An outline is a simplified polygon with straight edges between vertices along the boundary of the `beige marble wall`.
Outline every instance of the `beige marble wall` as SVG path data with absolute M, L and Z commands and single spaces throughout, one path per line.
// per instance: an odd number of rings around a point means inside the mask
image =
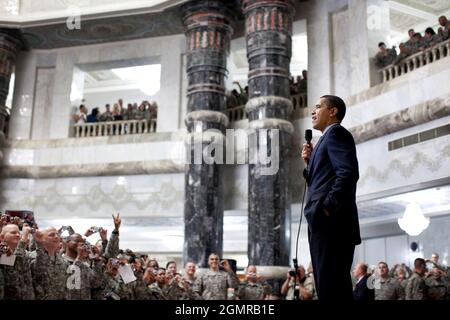
M 350 95 L 351 91 L 351 87 L 348 82 L 351 77 L 351 66 L 350 51 L 348 45 L 350 41 L 349 24 L 349 14 L 348 10 L 343 10 L 337 12 L 331 13 L 330 16 L 332 27 L 332 48 L 331 77 L 332 87 L 331 91 L 332 93 L 341 97 L 346 97 Z
M 37 57 L 37 53 L 32 51 L 28 52 L 21 51 L 17 59 L 15 69 L 15 83 L 13 97 L 13 103 L 11 112 L 11 116 L 9 128 L 9 137 L 15 139 L 29 139 L 31 131 L 31 118 L 34 99 L 34 90 L 36 74 Z
M 66 138 L 71 135 L 71 115 L 79 104 L 82 96 L 74 94 L 75 86 L 82 94 L 83 86 L 83 73 L 79 66 L 85 64 L 118 61 L 149 57 L 159 57 L 161 64 L 161 88 L 158 94 L 158 121 L 157 128 L 158 132 L 172 132 L 184 128 L 181 100 L 182 54 L 185 50 L 185 43 L 184 35 L 161 37 L 114 43 L 49 50 L 33 51 L 21 54 L 17 65 L 16 86 L 13 102 L 13 111 L 11 123 L 11 138 L 18 139 L 29 139 L 31 130 L 31 110 L 34 103 L 38 107 L 46 104 L 45 98 L 38 95 L 34 97 L 35 86 L 40 86 L 39 80 L 36 76 L 36 68 L 53 66 L 55 68 L 53 93 L 51 101 L 51 111 L 49 115 L 49 137 L 53 139 Z M 33 130 L 42 130 L 33 126 Z
M 314 103 L 320 96 L 331 92 L 331 85 L 330 76 L 331 72 L 330 65 L 331 58 L 330 54 L 330 22 L 327 5 L 326 1 L 312 0 L 307 3 L 307 10 L 310 14 L 307 18 L 307 30 L 308 52 L 308 98 L 309 104 Z
M 34 98 L 32 122 L 31 135 L 31 139 L 48 139 L 50 136 L 50 122 L 52 110 L 52 99 L 54 84 L 55 68 L 38 68 L 36 76 L 36 85 Z
M 348 8 L 349 18 L 349 41 L 347 46 L 350 53 L 350 76 L 347 81 L 351 84 L 351 94 L 356 94 L 371 87 L 372 84 L 379 83 L 380 78 L 376 68 L 372 59 L 378 51 L 378 43 L 382 41 L 389 45 L 388 39 L 390 31 L 389 2 L 382 0 L 349 0 Z

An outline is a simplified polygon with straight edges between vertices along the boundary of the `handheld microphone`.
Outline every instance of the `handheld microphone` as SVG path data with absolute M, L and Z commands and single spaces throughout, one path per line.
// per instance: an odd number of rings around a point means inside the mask
M 310 129 L 306 129 L 305 132 L 305 139 L 307 143 L 307 144 L 311 144 L 312 136 L 312 130 Z

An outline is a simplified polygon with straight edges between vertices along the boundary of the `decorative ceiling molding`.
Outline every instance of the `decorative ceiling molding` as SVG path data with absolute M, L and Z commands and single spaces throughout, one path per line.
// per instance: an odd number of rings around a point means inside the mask
M 17 4 L 17 11 L 13 7 L 2 10 L 2 14 L 0 24 L 4 26 L 17 28 L 32 27 L 54 24 L 66 23 L 67 19 L 75 14 L 79 15 L 82 21 L 92 20 L 116 17 L 121 17 L 129 15 L 159 13 L 172 7 L 181 5 L 188 0 L 148 0 L 110 1 L 100 1 L 96 0 L 83 3 L 77 3 L 74 1 L 61 1 L 53 7 L 47 7 L 43 10 L 38 1 L 31 2 L 28 7 L 21 4 Z M 34 7 L 38 3 L 38 9 Z M 48 6 L 48 0 L 46 5 Z
M 427 11 L 421 10 L 409 5 L 396 1 L 391 1 L 393 0 L 389 1 L 389 6 L 391 10 L 393 10 L 419 18 L 425 20 L 435 19 L 436 17 L 434 14 Z

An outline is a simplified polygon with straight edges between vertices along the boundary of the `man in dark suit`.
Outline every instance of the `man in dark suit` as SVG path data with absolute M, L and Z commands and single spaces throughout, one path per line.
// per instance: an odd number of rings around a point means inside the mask
M 350 275 L 355 246 L 361 243 L 358 216 L 355 198 L 357 181 L 359 177 L 355 143 L 351 134 L 340 124 L 345 115 L 346 107 L 342 99 L 336 96 L 324 95 L 317 103 L 312 113 L 312 120 L 313 128 L 322 132 L 322 136 L 315 147 L 308 144 L 303 144 L 302 157 L 308 166 L 303 173 L 308 185 L 308 194 L 304 210 L 308 225 L 308 233 L 311 258 L 314 271 L 314 277 L 319 300 L 329 301 L 334 300 L 353 300 L 351 277 Z
M 358 263 L 355 267 L 353 271 L 353 275 L 356 280 L 355 287 L 353 293 L 353 297 L 355 301 L 373 301 L 375 298 L 375 293 L 373 283 L 370 289 L 367 283 L 369 278 L 367 272 L 368 266 L 363 263 Z

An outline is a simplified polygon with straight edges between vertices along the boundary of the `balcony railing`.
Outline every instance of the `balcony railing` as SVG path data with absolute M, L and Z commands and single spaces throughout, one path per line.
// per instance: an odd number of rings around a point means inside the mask
M 402 60 L 397 64 L 392 64 L 378 71 L 382 74 L 382 79 L 383 83 L 391 80 L 414 70 L 429 64 L 433 62 L 450 56 L 450 40 L 449 40 L 439 43 L 434 46 L 423 51 L 419 52 L 407 57 Z
M 245 105 L 242 105 L 237 107 L 228 109 L 227 111 L 227 115 L 230 122 L 233 122 L 247 119 L 247 115 L 245 111 Z M 298 111 L 303 108 L 306 108 L 307 106 L 306 94 L 298 94 L 292 96 L 293 108 L 293 112 L 292 117 L 293 119 L 298 118 Z
M 148 120 L 142 119 L 144 120 L 128 120 L 122 121 L 100 122 L 92 123 L 76 124 L 74 125 L 75 135 L 76 138 L 83 137 L 120 136 L 126 135 L 135 134 L 151 133 L 156 132 L 156 119 Z

